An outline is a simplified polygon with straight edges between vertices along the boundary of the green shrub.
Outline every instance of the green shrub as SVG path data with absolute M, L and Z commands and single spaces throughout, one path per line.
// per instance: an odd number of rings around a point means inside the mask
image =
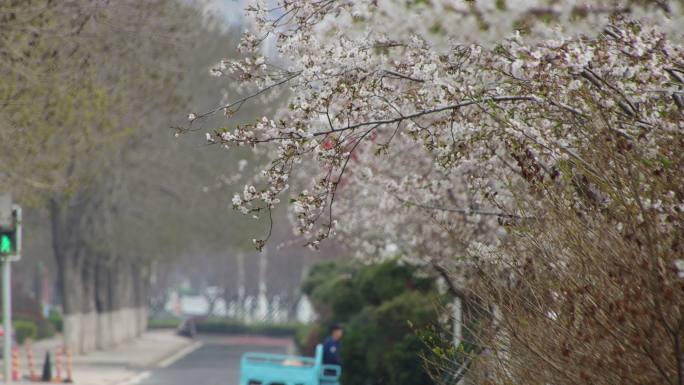
M 276 337 L 295 337 L 302 334 L 301 330 L 305 326 L 297 323 L 269 323 L 265 322 L 249 323 L 233 320 L 218 318 L 210 318 L 197 322 L 196 327 L 197 332 L 208 334 L 221 334 L 230 335 L 253 334 Z M 176 329 L 183 321 L 173 318 L 165 318 L 163 319 L 152 319 L 148 320 L 148 329 Z
M 60 332 L 62 332 L 63 328 L 63 319 L 61 313 L 53 309 L 54 310 L 51 310 L 48 316 L 48 319 L 52 325 L 55 331 Z
M 407 291 L 376 307 L 367 307 L 345 326 L 345 334 L 342 344 L 341 357 L 346 370 L 343 373 L 343 383 L 348 384 L 364 383 L 368 378 L 381 379 L 383 383 L 398 385 L 420 385 L 433 383 L 423 366 L 422 356 L 428 354 L 428 348 L 414 332 L 413 328 L 423 328 L 437 322 L 438 316 L 436 303 L 440 302 L 436 294 L 426 294 L 414 291 Z
M 239 321 L 218 319 L 209 319 L 198 322 L 196 326 L 197 332 L 211 334 L 226 334 L 230 335 L 245 334 L 255 334 L 274 337 L 295 337 L 301 325 L 294 323 L 253 323 L 247 324 Z
M 55 327 L 53 323 L 49 320 L 45 319 L 41 319 L 36 323 L 37 331 L 37 339 L 44 339 L 53 337 L 56 333 Z
M 30 321 L 21 320 L 17 320 L 13 322 L 13 326 L 15 333 L 16 339 L 19 344 L 23 344 L 24 341 L 29 338 L 35 340 L 38 334 L 36 324 Z
M 308 356 L 314 356 L 314 351 L 315 345 L 320 342 L 320 329 L 319 325 L 315 324 L 302 324 L 298 329 L 294 338 L 297 349 L 300 354 Z
M 36 339 L 43 339 L 53 337 L 56 333 L 54 326 L 51 321 L 39 315 L 31 314 L 21 313 L 13 316 L 14 322 L 20 322 L 33 324 L 37 329 L 36 336 L 30 337 Z
M 346 262 L 324 263 L 314 267 L 301 288 L 310 298 L 320 318 L 319 328 L 312 328 L 308 336 L 296 339 L 301 351 L 310 355 L 311 344 L 322 341 L 329 326 L 334 323 L 343 323 L 344 335 L 340 350 L 343 367 L 342 384 L 430 385 L 435 384 L 423 366 L 423 356 L 428 355 L 430 348 L 422 339 L 418 331 L 431 328 L 440 329 L 439 316 L 440 303 L 446 300 L 437 290 L 434 277 L 426 276 L 415 267 L 391 259 L 374 265 L 362 265 Z

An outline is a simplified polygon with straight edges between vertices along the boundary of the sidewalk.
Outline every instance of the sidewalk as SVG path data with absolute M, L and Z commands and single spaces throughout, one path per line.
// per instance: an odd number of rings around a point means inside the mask
M 168 365 L 172 360 L 185 352 L 188 352 L 199 344 L 192 340 L 174 335 L 176 330 L 156 330 L 146 332 L 138 339 L 124 343 L 112 349 L 104 351 L 94 351 L 87 354 L 73 357 L 73 380 L 76 385 L 116 385 L 121 384 L 150 368 L 160 367 Z M 54 365 L 54 352 L 61 342 L 56 339 L 50 339 L 33 343 L 36 371 L 40 377 L 46 350 L 51 350 L 51 359 Z M 21 351 L 22 375 L 28 374 L 24 349 L 22 347 Z M 16 384 L 28 384 L 20 382 Z

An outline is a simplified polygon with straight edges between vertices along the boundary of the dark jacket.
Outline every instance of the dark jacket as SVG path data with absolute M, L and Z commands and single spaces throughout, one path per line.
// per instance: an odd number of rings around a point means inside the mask
M 332 365 L 341 365 L 339 352 L 340 350 L 340 345 L 339 341 L 334 341 L 331 337 L 327 337 L 323 344 L 323 364 Z

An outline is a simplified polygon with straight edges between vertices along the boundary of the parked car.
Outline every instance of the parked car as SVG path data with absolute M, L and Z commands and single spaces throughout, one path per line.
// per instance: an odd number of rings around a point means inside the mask
M 337 365 L 323 365 L 323 348 L 320 344 L 316 346 L 315 357 L 306 357 L 259 353 L 246 353 L 242 356 L 240 366 L 240 385 L 268 385 L 272 384 L 293 385 L 339 385 L 339 379 L 341 372 L 341 367 Z

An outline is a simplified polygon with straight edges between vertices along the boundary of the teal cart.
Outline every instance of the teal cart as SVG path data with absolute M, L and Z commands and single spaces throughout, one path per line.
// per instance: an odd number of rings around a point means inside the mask
M 322 345 L 317 345 L 315 357 L 306 357 L 259 353 L 246 353 L 242 356 L 240 366 L 240 385 L 339 385 L 339 379 L 341 372 L 341 367 L 337 365 L 324 365 L 322 361 L 323 351 Z

